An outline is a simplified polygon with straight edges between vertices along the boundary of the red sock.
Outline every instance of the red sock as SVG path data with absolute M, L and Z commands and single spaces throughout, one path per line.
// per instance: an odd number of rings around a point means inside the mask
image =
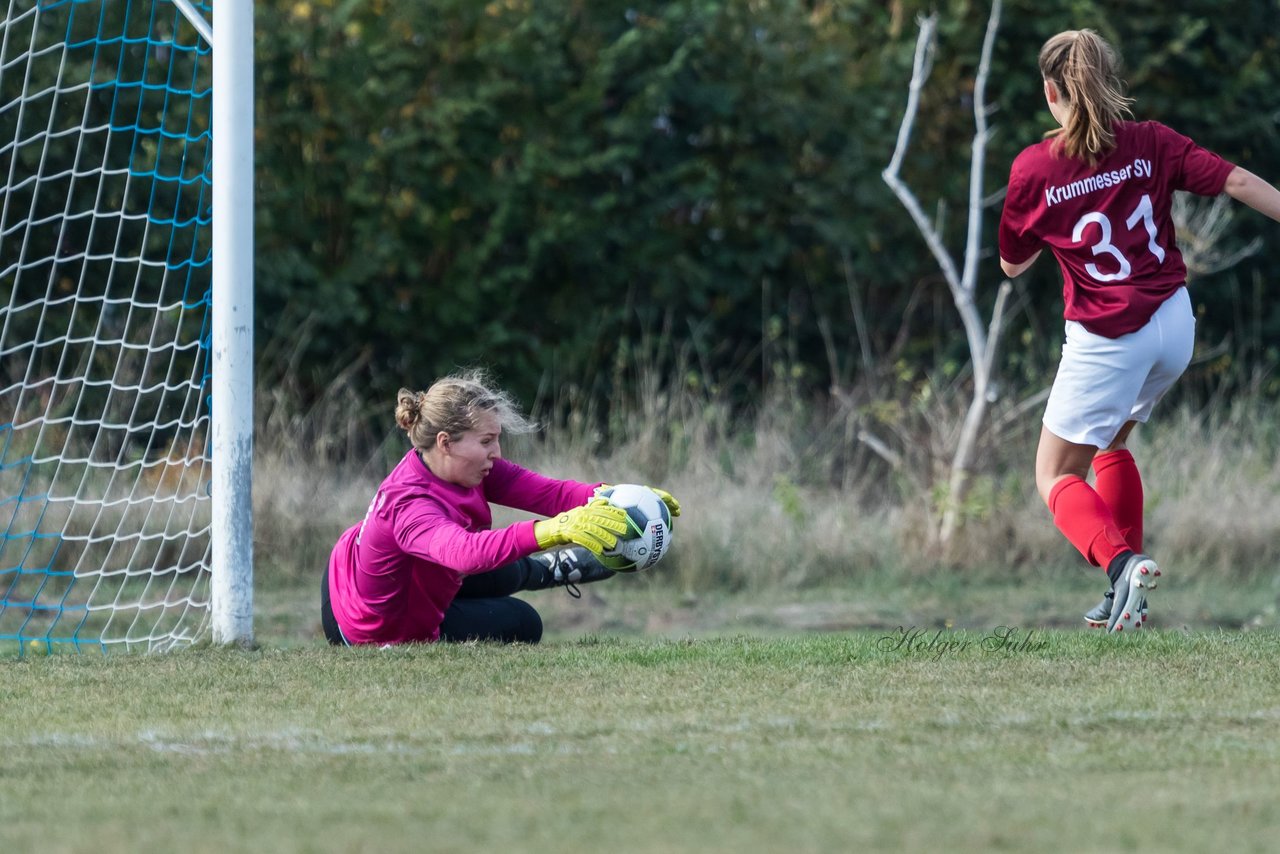
M 1079 476 L 1069 476 L 1059 481 L 1051 490 L 1048 505 L 1056 526 L 1091 564 L 1107 568 L 1115 557 L 1131 549 L 1124 536 L 1117 527 L 1113 514 L 1097 492 Z
M 1144 497 L 1141 476 L 1131 453 L 1126 448 L 1098 454 L 1094 460 L 1095 481 L 1094 489 L 1111 511 L 1116 524 L 1132 551 L 1140 554 L 1143 550 L 1143 519 Z

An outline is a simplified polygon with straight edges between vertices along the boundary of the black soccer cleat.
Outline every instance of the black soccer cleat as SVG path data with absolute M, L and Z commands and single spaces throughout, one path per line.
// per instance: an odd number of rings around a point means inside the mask
M 613 577 L 616 573 L 604 567 L 587 548 L 579 546 L 571 546 L 555 549 L 532 556 L 535 560 L 547 566 L 543 579 L 528 589 L 541 589 L 564 586 L 572 597 L 580 598 L 581 594 L 576 585 L 597 582 Z

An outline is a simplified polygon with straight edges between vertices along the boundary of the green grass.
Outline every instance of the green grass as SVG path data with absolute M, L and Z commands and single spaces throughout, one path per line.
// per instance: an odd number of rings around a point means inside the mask
M 166 656 L 31 656 L 0 661 L 0 851 L 105 851 L 147 850 L 425 851 L 1272 850 L 1280 832 L 1280 634 L 1158 631 L 1123 639 L 1074 630 L 1019 633 L 1011 648 L 994 649 L 989 630 L 941 629 L 901 645 L 898 631 L 668 639 L 582 637 L 529 648 L 467 646 L 342 650 L 306 645 L 249 652 L 197 649 Z
M 1082 564 L 1074 567 L 1026 567 L 1007 571 L 1003 579 L 973 580 L 963 573 L 935 570 L 926 576 L 907 578 L 891 571 L 864 573 L 839 586 L 767 591 L 680 591 L 659 568 L 647 574 L 625 576 L 582 588 L 583 599 L 574 600 L 558 589 L 522 595 L 542 613 L 548 639 L 567 640 L 588 634 L 621 637 L 676 638 L 734 635 L 787 635 L 799 632 L 891 629 L 899 625 L 982 629 L 1001 624 L 1025 627 L 1074 629 L 1082 626 L 1081 615 L 1098 601 L 1106 586 L 1105 575 Z M 1178 578 L 1169 571 L 1153 607 L 1153 625 L 1166 629 L 1279 629 L 1280 575 L 1258 573 L 1252 580 L 1226 583 L 1216 576 Z M 293 647 L 321 642 L 316 584 L 265 587 L 255 592 L 255 625 L 258 638 L 266 645 Z

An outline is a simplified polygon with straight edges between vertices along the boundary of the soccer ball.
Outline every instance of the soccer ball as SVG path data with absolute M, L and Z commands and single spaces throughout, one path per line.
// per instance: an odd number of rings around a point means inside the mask
M 669 509 L 654 491 L 644 486 L 633 484 L 619 484 L 601 489 L 596 496 L 606 498 L 613 506 L 623 508 L 627 512 L 629 532 L 619 535 L 616 547 L 605 551 L 599 561 L 608 569 L 621 572 L 632 572 L 650 568 L 660 561 L 671 545 L 672 523 Z

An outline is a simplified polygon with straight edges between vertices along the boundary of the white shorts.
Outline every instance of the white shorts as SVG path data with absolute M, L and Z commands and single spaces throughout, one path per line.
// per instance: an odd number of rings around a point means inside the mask
M 1147 422 L 1155 405 L 1187 368 L 1194 348 L 1195 319 L 1185 286 L 1166 299 L 1143 328 L 1114 339 L 1090 333 L 1077 321 L 1067 321 L 1062 356 L 1043 419 L 1044 426 L 1055 435 L 1071 443 L 1107 448 L 1127 421 Z

